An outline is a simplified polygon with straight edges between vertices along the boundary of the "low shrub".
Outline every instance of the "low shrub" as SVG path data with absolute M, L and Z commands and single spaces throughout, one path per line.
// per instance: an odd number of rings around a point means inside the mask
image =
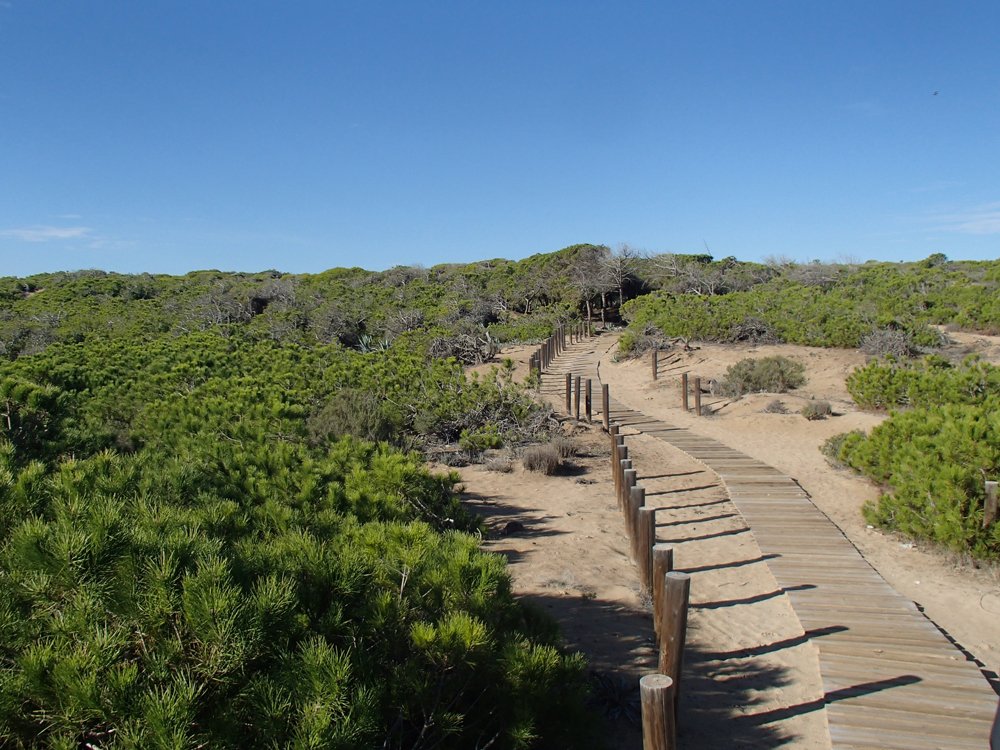
M 552 444 L 531 446 L 524 451 L 523 460 L 524 469 L 535 472 L 540 472 L 546 475 L 551 475 L 556 472 L 560 464 L 560 458 L 558 449 Z
M 824 419 L 832 414 L 832 407 L 828 401 L 811 401 L 802 408 L 799 412 L 808 420 L 819 420 Z
M 508 456 L 494 456 L 486 459 L 484 466 L 487 471 L 498 473 L 509 473 L 513 471 L 513 462 Z
M 779 399 L 774 399 L 767 403 L 762 410 L 763 413 L 788 414 L 788 410 L 783 401 Z
M 865 353 L 872 356 L 883 357 L 890 356 L 898 358 L 909 358 L 917 355 L 919 351 L 914 341 L 913 336 L 909 331 L 896 329 L 878 329 L 862 337 L 859 348 Z
M 958 552 L 985 559 L 1000 560 L 1000 523 L 983 529 L 984 477 L 993 477 L 1000 473 L 1000 417 L 1000 397 L 992 396 L 975 405 L 955 404 L 915 408 L 895 413 L 867 436 L 853 433 L 846 436 L 839 450 L 839 458 L 887 489 L 877 502 L 865 507 L 865 516 L 871 523 L 919 538 L 929 539 Z
M 651 351 L 663 351 L 671 349 L 673 345 L 673 341 L 654 325 L 646 325 L 639 331 L 626 331 L 619 340 L 618 354 L 620 359 L 627 359 L 638 358 Z
M 716 387 L 719 393 L 726 396 L 735 397 L 754 392 L 765 392 L 782 393 L 801 386 L 806 382 L 804 365 L 785 356 L 773 356 L 761 358 L 746 358 L 729 367 L 724 377 L 717 383 Z
M 846 465 L 841 456 L 842 447 L 849 440 L 864 439 L 864 433 L 859 430 L 854 430 L 849 432 L 839 433 L 830 437 L 821 445 L 820 450 L 830 463 L 836 466 L 842 467 Z
M 573 457 L 577 455 L 578 449 L 576 443 L 568 438 L 559 436 L 553 439 L 552 444 L 555 448 L 560 459 L 564 459 Z

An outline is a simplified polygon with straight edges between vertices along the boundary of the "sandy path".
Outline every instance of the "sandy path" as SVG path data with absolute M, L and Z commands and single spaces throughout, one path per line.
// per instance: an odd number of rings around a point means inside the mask
M 663 509 L 657 515 L 657 540 L 673 544 L 676 568 L 692 574 L 692 597 L 681 706 L 681 748 L 770 748 L 786 746 L 821 749 L 830 747 L 815 647 L 808 641 L 788 601 L 775 582 L 755 542 L 715 475 L 690 456 L 653 437 L 638 435 L 627 438 L 650 504 Z M 636 571 L 627 556 L 627 544 L 608 469 L 609 443 L 597 427 L 566 425 L 583 453 L 563 476 L 543 477 L 517 467 L 509 474 L 491 473 L 480 465 L 462 469 L 466 500 L 480 512 L 495 531 L 484 547 L 507 555 L 517 594 L 551 612 L 560 622 L 568 647 L 584 651 L 594 669 L 602 675 L 599 708 L 612 715 L 637 712 L 637 677 L 656 668 L 649 605 L 639 593 Z M 614 748 L 639 748 L 642 742 L 637 726 L 626 717 L 613 721 Z M 554 376 L 542 390 L 559 406 L 561 398 Z M 502 532 L 512 520 L 524 526 L 510 535 Z

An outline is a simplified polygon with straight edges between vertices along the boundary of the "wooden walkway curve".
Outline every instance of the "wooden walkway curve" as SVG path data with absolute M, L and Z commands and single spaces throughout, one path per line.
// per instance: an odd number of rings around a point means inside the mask
M 824 702 L 833 748 L 921 750 L 987 749 L 998 698 L 979 668 L 907 599 L 896 592 L 869 564 L 835 524 L 812 503 L 807 493 L 793 480 L 767 464 L 689 429 L 674 427 L 613 399 L 608 410 L 613 422 L 660 439 L 698 459 L 718 475 L 751 530 L 779 586 L 785 590 L 805 632 L 818 648 L 825 697 Z M 608 345 L 598 337 L 569 346 L 542 378 L 546 390 L 563 389 L 566 371 L 599 383 L 601 351 Z

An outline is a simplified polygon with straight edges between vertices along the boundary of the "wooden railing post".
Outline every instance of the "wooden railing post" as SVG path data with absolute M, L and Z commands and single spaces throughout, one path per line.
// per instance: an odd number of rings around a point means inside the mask
M 642 590 L 648 594 L 652 594 L 652 551 L 655 540 L 655 521 L 656 509 L 644 505 L 638 508 L 636 535 L 637 564 L 639 571 Z
M 565 376 L 565 403 L 567 416 L 571 414 L 572 381 L 572 373 L 567 372 Z
M 633 561 L 638 563 L 639 555 L 637 544 L 638 526 L 638 519 L 639 509 L 645 505 L 645 488 L 637 485 L 630 488 L 629 493 L 628 502 L 625 509 L 625 521 L 626 529 L 630 542 L 630 555 Z
M 664 587 L 661 604 L 659 643 L 659 672 L 668 676 L 674 681 L 675 691 L 674 699 L 675 705 L 674 715 L 676 720 L 676 711 L 677 695 L 679 691 L 686 633 L 690 587 L 690 575 L 683 573 L 671 572 L 664 575 Z
M 661 601 L 664 595 L 665 581 L 665 575 L 673 570 L 673 549 L 669 544 L 657 543 L 652 546 L 652 587 L 651 595 L 653 604 L 654 624 L 654 633 L 659 634 L 661 630 L 660 622 L 662 607 Z
M 623 511 L 627 509 L 630 498 L 632 488 L 636 485 L 637 479 L 637 471 L 632 466 L 632 461 L 628 459 L 628 466 L 625 466 L 623 472 L 623 483 L 621 496 L 619 506 Z
M 653 381 L 656 381 L 658 377 L 658 353 L 656 349 L 653 349 L 651 355 L 651 361 L 652 377 Z
M 609 404 L 610 400 L 609 395 L 609 386 L 606 384 L 602 384 L 602 411 L 604 428 L 610 430 L 610 423 Z
M 702 416 L 702 406 L 701 377 L 694 377 L 694 384 L 695 410 L 696 416 Z
M 620 458 L 616 469 L 617 473 L 616 490 L 618 508 L 621 508 L 621 495 L 624 484 L 624 470 L 631 467 L 631 461 L 626 458 Z M 619 455 L 627 455 L 627 448 L 623 445 L 619 444 Z
M 640 680 L 640 695 L 642 720 L 643 750 L 676 750 L 675 687 L 673 680 L 665 674 L 645 674 Z
M 586 419 L 589 424 L 592 420 L 592 382 L 590 378 L 587 378 L 585 382 L 585 409 Z
M 574 379 L 574 417 L 578 422 L 580 419 L 581 389 L 581 376 L 577 375 Z
M 985 486 L 986 498 L 985 502 L 983 524 L 984 528 L 988 527 L 997 520 L 998 512 L 998 481 L 986 481 Z
M 685 412 L 689 411 L 689 396 L 688 373 L 682 373 L 681 378 L 682 407 Z

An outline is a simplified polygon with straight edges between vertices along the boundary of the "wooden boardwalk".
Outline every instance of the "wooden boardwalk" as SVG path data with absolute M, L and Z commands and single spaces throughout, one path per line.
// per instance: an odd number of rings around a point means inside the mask
M 612 422 L 660 439 L 695 457 L 718 475 L 754 536 L 779 586 L 786 592 L 806 634 L 817 647 L 825 695 L 821 708 L 826 711 L 833 749 L 955 750 L 988 748 L 998 697 L 978 667 L 908 600 L 887 584 L 829 518 L 820 511 L 796 482 L 769 465 L 689 429 L 674 427 L 619 402 L 612 397 L 609 412 Z M 599 384 L 600 339 L 590 339 L 569 347 L 543 378 L 543 390 L 562 393 L 565 372 L 572 372 Z

